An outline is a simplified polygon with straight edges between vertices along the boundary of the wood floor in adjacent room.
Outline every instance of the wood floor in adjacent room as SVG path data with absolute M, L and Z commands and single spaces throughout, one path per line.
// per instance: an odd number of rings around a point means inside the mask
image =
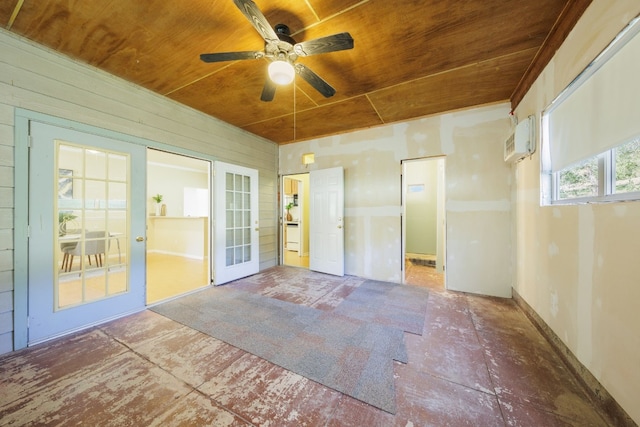
M 296 251 L 292 251 L 284 250 L 283 257 L 283 264 L 289 266 L 295 266 L 300 267 L 309 268 L 309 256 L 301 255 Z
M 432 290 L 441 291 L 445 290 L 445 277 L 444 273 L 438 273 L 434 267 L 427 266 L 420 264 L 411 262 L 410 260 L 405 260 L 405 284 L 410 285 L 414 285 L 428 288 Z
M 146 300 L 147 304 L 155 303 L 170 298 L 204 287 L 209 286 L 209 276 L 208 271 L 209 265 L 206 259 L 201 260 L 171 255 L 155 253 L 147 253 L 147 277 Z
M 405 334 L 409 364 L 394 363 L 397 414 L 392 415 L 335 391 L 153 312 L 146 311 L 68 336 L 0 357 L 0 425 L 46 425 L 273 426 L 610 426 L 548 343 L 511 300 L 483 297 L 445 291 L 441 284 L 431 282 L 422 275 L 430 291 L 422 335 Z M 365 280 L 354 276 L 334 277 L 299 268 L 279 266 L 267 270 L 258 275 L 225 285 L 240 290 L 325 310 L 335 307 Z

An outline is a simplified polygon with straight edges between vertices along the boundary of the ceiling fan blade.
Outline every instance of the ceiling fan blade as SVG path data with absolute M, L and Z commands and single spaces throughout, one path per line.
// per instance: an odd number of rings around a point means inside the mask
M 298 43 L 294 47 L 294 52 L 299 56 L 308 56 L 323 53 L 352 49 L 354 46 L 354 40 L 348 32 L 332 35 Z
M 242 51 L 240 52 L 231 52 L 215 53 L 201 54 L 200 59 L 204 62 L 210 63 L 215 62 L 220 62 L 237 60 L 254 59 L 258 59 L 264 56 L 264 52 L 250 51 Z
M 296 72 L 306 81 L 326 98 L 333 96 L 337 91 L 314 72 L 302 64 L 299 63 L 295 65 Z
M 267 76 L 260 99 L 265 102 L 269 102 L 273 100 L 275 95 L 276 88 L 276 84 L 268 77 Z
M 236 5 L 247 18 L 263 38 L 266 42 L 277 42 L 279 39 L 275 31 L 261 12 L 255 3 L 251 0 L 233 0 Z

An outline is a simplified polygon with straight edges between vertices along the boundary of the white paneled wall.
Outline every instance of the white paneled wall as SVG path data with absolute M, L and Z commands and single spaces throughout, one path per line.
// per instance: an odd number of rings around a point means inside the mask
M 26 283 L 14 283 L 14 176 L 24 179 L 25 171 L 14 174 L 14 117 L 18 108 L 74 121 L 131 136 L 138 141 L 145 139 L 152 146 L 170 151 L 184 152 L 210 159 L 215 159 L 259 170 L 260 184 L 260 260 L 262 269 L 275 265 L 277 261 L 277 145 L 273 143 L 93 68 L 76 62 L 0 29 L 0 353 L 13 350 L 13 291 L 16 286 L 26 286 Z
M 0 104 L 0 354 L 12 350 L 13 313 L 13 221 L 14 215 L 13 211 L 14 201 L 13 193 L 14 177 L 14 161 L 13 148 L 14 144 L 13 133 L 13 109 L 9 106 Z

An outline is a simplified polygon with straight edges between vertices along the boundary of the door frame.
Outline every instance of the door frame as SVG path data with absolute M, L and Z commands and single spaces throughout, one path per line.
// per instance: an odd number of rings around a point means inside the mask
M 208 163 L 208 176 L 207 181 L 209 196 L 208 208 L 209 212 L 208 219 L 209 217 L 208 232 L 206 238 L 208 243 L 207 278 L 207 282 L 202 285 L 183 293 L 179 293 L 171 296 L 165 299 L 149 302 L 148 295 L 148 288 L 149 284 L 147 281 L 146 307 L 151 307 L 155 305 L 160 304 L 168 300 L 181 297 L 193 292 L 198 291 L 213 285 L 212 276 L 212 271 L 213 257 L 211 244 L 213 235 L 212 224 L 214 201 L 212 201 L 213 189 L 213 161 L 204 158 L 200 155 L 193 156 L 178 152 L 174 149 L 163 149 L 153 146 L 146 146 L 147 155 L 146 172 L 147 178 L 149 175 L 149 151 L 155 151 L 160 153 L 164 156 L 174 156 L 187 157 L 196 160 Z M 147 181 L 146 189 L 147 191 L 147 201 L 153 195 L 149 193 L 149 185 Z M 146 255 L 148 258 L 149 252 L 148 242 L 147 245 Z M 148 213 L 146 219 L 148 223 L 150 214 Z M 150 277 L 148 273 L 149 269 L 147 265 L 147 278 Z
M 401 267 L 401 282 L 406 284 L 406 274 L 405 261 L 406 257 L 407 229 L 407 208 L 406 204 L 408 184 L 406 180 L 406 166 L 408 163 L 427 162 L 438 162 L 437 179 L 436 185 L 437 191 L 436 200 L 437 208 L 436 266 L 436 270 L 440 273 L 444 274 L 444 288 L 447 289 L 446 258 L 446 240 L 447 242 L 446 228 L 445 189 L 446 181 L 446 156 L 429 157 L 406 159 L 401 160 Z M 440 161 L 443 161 L 442 170 L 439 166 Z
M 28 254 L 29 170 L 29 121 L 34 121 L 104 137 L 120 140 L 124 142 L 181 154 L 213 162 L 218 159 L 213 156 L 170 145 L 75 121 L 21 108 L 15 108 L 14 125 L 14 228 L 13 247 L 14 251 L 13 264 L 14 279 L 13 322 L 13 351 L 28 347 Z M 140 310 L 146 309 L 147 305 Z
M 300 177 L 301 175 L 305 175 L 309 176 L 310 172 L 302 172 L 300 173 L 292 173 L 284 175 L 280 175 L 279 184 L 278 212 L 279 234 L 279 265 L 285 265 L 285 250 L 286 245 L 285 238 L 285 215 L 286 215 L 284 207 L 285 197 L 285 178 L 293 179 L 303 184 L 302 190 L 299 189 L 299 201 L 309 196 L 304 191 L 304 186 L 303 181 L 293 177 Z M 302 226 L 299 225 L 300 238 L 298 256 L 309 256 L 309 251 L 304 251 L 305 246 L 308 250 L 309 231 L 307 222 L 301 221 Z M 299 202 L 299 210 L 302 214 L 304 212 L 303 207 Z M 308 267 L 301 267 L 304 268 L 308 270 Z M 307 231 L 305 233 L 305 227 Z

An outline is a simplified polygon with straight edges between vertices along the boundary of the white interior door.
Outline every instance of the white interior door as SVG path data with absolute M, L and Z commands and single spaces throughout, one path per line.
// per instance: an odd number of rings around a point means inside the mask
M 310 252 L 310 269 L 316 271 L 340 276 L 344 276 L 344 174 L 342 167 L 310 171 L 310 234 L 309 238 Z
M 108 138 L 31 121 L 31 144 L 29 170 L 29 199 L 28 342 L 32 344 L 144 308 L 145 278 L 145 152 L 143 147 Z
M 218 285 L 257 273 L 259 269 L 259 238 L 258 171 L 256 170 L 220 162 L 214 162 L 214 225 L 215 235 L 212 240 L 213 244 L 212 251 L 215 260 L 212 273 L 214 285 Z

